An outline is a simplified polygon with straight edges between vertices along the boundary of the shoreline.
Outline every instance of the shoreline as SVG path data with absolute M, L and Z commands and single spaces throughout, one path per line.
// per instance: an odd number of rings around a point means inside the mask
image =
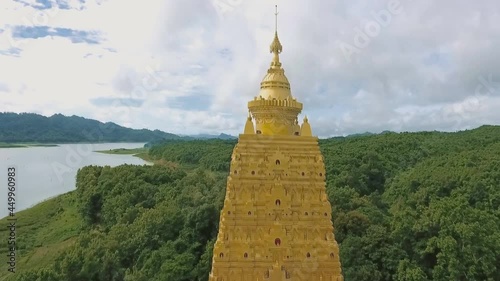
M 94 151 L 95 152 L 104 154 L 117 155 L 129 155 L 140 158 L 141 159 L 153 165 L 157 163 L 149 156 L 149 148 L 141 147 L 143 148 L 134 148 L 130 149 L 122 148 Z
M 100 144 L 111 143 L 116 144 L 125 143 L 123 144 L 135 143 L 144 145 L 148 142 L 133 142 L 119 141 L 117 142 L 71 142 L 53 143 L 49 143 L 27 142 L 0 142 L 0 148 L 17 148 L 38 147 L 58 147 L 62 145 L 77 144 Z
M 0 148 L 19 148 L 38 147 L 57 147 L 60 145 L 56 144 L 52 144 L 34 143 L 0 143 Z

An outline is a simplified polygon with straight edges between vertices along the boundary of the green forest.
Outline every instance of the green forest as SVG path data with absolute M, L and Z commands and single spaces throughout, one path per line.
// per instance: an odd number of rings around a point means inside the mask
M 464 280 L 491 281 L 500 280 L 500 126 L 483 126 L 477 129 L 451 133 L 433 132 L 395 133 L 350 137 L 340 137 L 320 140 L 320 147 L 324 156 L 327 174 L 327 189 L 332 208 L 335 236 L 340 246 L 340 255 L 345 281 L 387 281 Z M 219 214 L 223 204 L 231 154 L 236 140 L 200 140 L 196 141 L 172 141 L 151 147 L 148 152 L 156 164 L 152 166 L 123 165 L 114 168 L 89 166 L 78 171 L 76 190 L 45 202 L 19 214 L 19 256 L 18 271 L 14 274 L 8 273 L 4 264 L 0 268 L 0 280 L 25 281 L 206 281 L 211 267 L 212 248 L 218 231 Z M 5 256 L 6 249 L 2 243 L 0 255 Z M 0 229 L 0 237 L 6 237 L 5 229 Z

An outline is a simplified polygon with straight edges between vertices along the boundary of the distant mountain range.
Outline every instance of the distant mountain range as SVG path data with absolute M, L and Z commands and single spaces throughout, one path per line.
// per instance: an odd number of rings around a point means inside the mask
M 229 139 L 235 139 L 237 138 L 226 134 L 214 135 L 204 135 L 182 136 L 157 130 L 139 129 L 133 129 L 124 127 L 111 122 L 103 123 L 99 121 L 76 116 L 65 116 L 61 114 L 56 114 L 48 117 L 32 113 L 0 113 L 0 142 L 9 143 L 28 143 L 32 142 L 41 143 L 66 143 L 89 142 L 160 142 L 166 140 L 214 139 L 212 138 Z
M 218 135 L 203 134 L 193 135 L 181 135 L 181 137 L 183 137 L 193 139 L 222 139 L 226 140 L 237 139 L 237 137 L 222 133 Z
M 147 146 L 171 141 L 194 140 L 219 139 L 224 140 L 237 140 L 238 137 L 222 133 L 218 135 L 214 134 L 178 135 L 158 130 L 140 129 L 133 129 L 121 126 L 112 122 L 103 123 L 99 121 L 78 116 L 65 116 L 61 114 L 56 114 L 48 117 L 33 113 L 0 113 L 0 143 L 67 143 L 90 142 L 145 142 Z M 345 136 L 348 138 L 375 135 L 375 133 L 367 132 Z M 390 131 L 384 131 L 379 134 L 383 134 L 394 133 Z
M 391 131 L 386 130 L 379 133 L 366 132 L 362 133 L 358 133 L 347 135 L 346 138 L 359 137 L 375 135 L 380 134 L 380 135 L 387 134 L 396 133 Z

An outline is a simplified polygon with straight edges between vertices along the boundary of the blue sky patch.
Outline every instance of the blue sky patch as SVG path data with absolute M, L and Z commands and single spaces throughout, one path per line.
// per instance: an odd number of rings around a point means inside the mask
M 67 2 L 59 0 L 57 0 L 57 4 L 59 9 L 71 9 L 71 8 L 68 4 Z
M 433 52 L 423 58 L 423 64 L 429 66 L 434 65 L 439 66 L 444 68 L 449 66 L 451 62 L 450 61 L 450 55 L 442 52 Z
M 67 0 L 36 0 L 36 4 L 29 3 L 28 1 L 24 0 L 13 0 L 15 1 L 23 4 L 26 6 L 30 6 L 36 9 L 41 10 L 45 10 L 55 8 L 67 10 L 71 9 L 71 6 L 69 5 Z M 86 0 L 80 0 L 80 3 L 84 4 Z
M 19 57 L 20 53 L 21 53 L 21 49 L 13 47 L 5 50 L 0 50 L 0 55 L 10 56 Z
M 212 103 L 210 96 L 202 94 L 194 94 L 196 95 L 185 96 L 170 98 L 167 100 L 166 105 L 170 108 L 174 108 L 186 110 L 191 111 L 204 111 L 209 109 Z
M 317 93 L 323 95 L 329 93 L 327 92 L 328 90 L 328 85 L 325 83 L 320 83 L 316 85 L 316 89 Z
M 26 6 L 30 6 L 36 9 L 43 10 L 52 8 L 52 2 L 49 0 L 36 0 L 36 4 L 32 4 L 24 0 L 15 0 L 13 1 L 18 2 L 23 4 Z
M 55 36 L 64 37 L 70 39 L 74 43 L 81 43 L 96 44 L 100 43 L 101 39 L 97 32 L 92 32 L 79 30 L 75 30 L 66 28 L 53 28 L 46 26 L 15 26 L 12 32 L 14 38 L 27 38 L 36 39 L 45 37 L 50 36 Z
M 219 50 L 218 53 L 221 58 L 226 59 L 229 61 L 232 61 L 232 55 L 233 55 L 230 49 L 226 48 Z
M 10 89 L 9 88 L 6 84 L 4 84 L 0 83 L 0 92 L 9 92 Z

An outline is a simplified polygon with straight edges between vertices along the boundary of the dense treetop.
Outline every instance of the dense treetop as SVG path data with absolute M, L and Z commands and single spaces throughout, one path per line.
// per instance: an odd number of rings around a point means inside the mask
M 436 280 L 500 280 L 500 127 L 484 126 L 477 129 L 455 133 L 424 132 L 418 133 L 396 133 L 321 140 L 320 147 L 324 155 L 327 174 L 327 189 L 332 207 L 332 215 L 346 281 L 371 281 L 392 280 L 413 281 Z M 75 242 L 49 266 L 26 271 L 8 280 L 23 281 L 53 281 L 57 280 L 78 281 L 157 281 L 206 281 L 210 270 L 212 247 L 216 238 L 219 216 L 224 197 L 230 157 L 235 141 L 212 140 L 208 141 L 174 142 L 152 147 L 149 152 L 151 158 L 180 164 L 178 169 L 169 165 L 137 166 L 125 165 L 114 168 L 89 166 L 80 170 L 77 177 L 77 189 L 73 194 L 83 224 Z

